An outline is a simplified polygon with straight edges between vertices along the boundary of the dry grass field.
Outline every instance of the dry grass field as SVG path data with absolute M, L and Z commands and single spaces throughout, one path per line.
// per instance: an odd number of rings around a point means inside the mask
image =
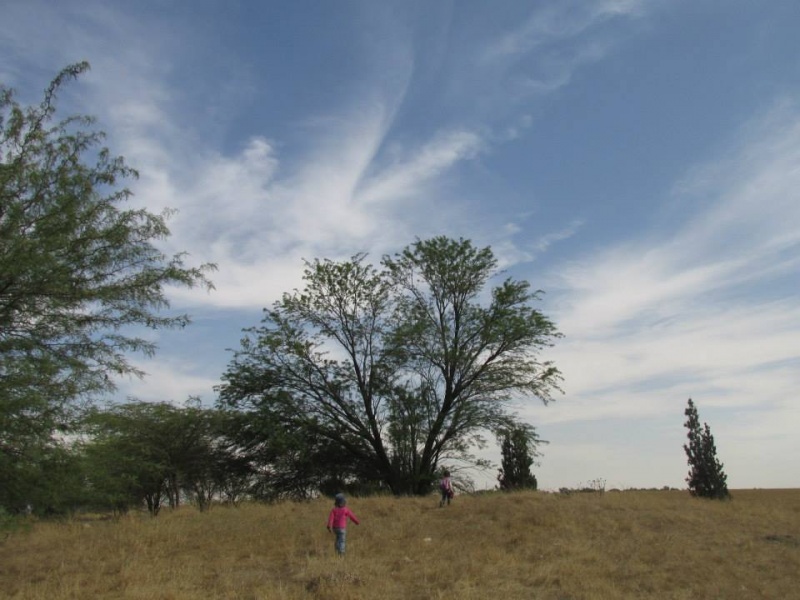
M 0 541 L 0 598 L 40 600 L 110 598 L 146 600 L 232 599 L 487 599 L 675 599 L 800 598 L 800 490 L 734 491 L 732 502 L 694 500 L 685 492 L 623 492 L 560 494 L 530 493 L 457 496 L 452 506 L 439 509 L 436 498 L 351 498 L 348 504 L 363 522 L 348 529 L 348 553 L 343 559 L 333 555 L 333 537 L 324 527 L 331 502 L 327 499 L 304 503 L 217 508 L 202 514 L 188 507 L 152 519 L 139 514 L 115 520 L 81 518 L 59 523 L 39 522 Z

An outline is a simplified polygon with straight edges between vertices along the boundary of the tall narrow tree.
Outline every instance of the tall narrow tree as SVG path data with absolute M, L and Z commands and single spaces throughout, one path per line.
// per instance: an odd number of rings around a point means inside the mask
M 508 491 L 526 489 L 536 490 L 539 484 L 531 469 L 537 455 L 536 447 L 541 441 L 532 427 L 520 425 L 501 432 L 499 437 L 501 441 L 501 467 L 497 478 L 500 489 Z
M 707 422 L 701 428 L 697 409 L 690 398 L 685 413 L 687 420 L 684 424 L 688 430 L 688 443 L 684 445 L 690 470 L 686 480 L 691 494 L 699 497 L 719 499 L 724 499 L 730 496 L 727 486 L 727 477 L 723 470 L 723 464 L 717 459 L 715 442 Z

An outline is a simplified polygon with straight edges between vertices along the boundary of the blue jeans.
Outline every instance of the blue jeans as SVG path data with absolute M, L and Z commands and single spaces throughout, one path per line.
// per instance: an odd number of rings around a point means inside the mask
M 346 528 L 332 528 L 335 535 L 335 549 L 338 555 L 345 555 L 346 543 Z

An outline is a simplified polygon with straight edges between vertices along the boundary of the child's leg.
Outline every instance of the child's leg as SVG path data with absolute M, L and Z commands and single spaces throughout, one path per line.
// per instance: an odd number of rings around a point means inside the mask
M 345 555 L 346 543 L 346 529 L 342 528 L 334 528 L 335 538 L 335 549 L 338 555 Z

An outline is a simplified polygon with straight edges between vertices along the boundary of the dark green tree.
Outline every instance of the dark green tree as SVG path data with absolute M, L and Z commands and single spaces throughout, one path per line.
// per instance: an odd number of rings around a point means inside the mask
M 247 457 L 240 454 L 231 443 L 230 435 L 237 422 L 230 413 L 202 407 L 198 399 L 192 398 L 177 414 L 178 432 L 172 437 L 176 442 L 171 453 L 176 481 L 175 488 L 181 490 L 192 499 L 201 511 L 207 510 L 215 499 L 223 498 L 233 503 L 247 491 L 244 486 L 250 473 Z
M 213 498 L 223 490 L 227 466 L 227 453 L 224 449 L 222 415 L 215 410 L 202 408 L 196 401 L 190 400 L 184 408 L 165 403 L 133 402 L 93 411 L 86 421 L 85 433 L 90 438 L 85 447 L 89 467 L 87 479 L 99 498 L 111 498 L 110 507 L 120 510 L 125 503 L 133 507 L 144 502 L 152 515 L 157 515 L 165 499 L 173 509 L 179 505 L 182 497 L 190 497 L 202 511 L 209 507 Z
M 538 455 L 537 445 L 544 442 L 537 437 L 534 427 L 519 425 L 510 429 L 506 429 L 500 432 L 501 450 L 501 465 L 498 476 L 499 489 L 507 491 L 525 489 L 537 490 L 538 484 L 537 480 L 531 469 Z
M 538 354 L 560 336 L 554 324 L 531 304 L 540 298 L 526 282 L 506 279 L 484 294 L 488 282 L 498 274 L 497 261 L 490 248 L 477 249 L 470 241 L 439 237 L 414 243 L 393 257 L 385 256 L 380 270 L 366 263 L 364 254 L 345 261 L 316 260 L 306 264 L 304 290 L 285 294 L 265 315 L 261 327 L 249 329 L 223 378 L 219 399 L 224 405 L 238 407 L 270 406 L 279 414 L 291 416 L 293 427 L 311 439 L 326 439 L 345 451 L 354 471 L 382 482 L 396 494 L 428 494 L 434 482 L 438 464 L 445 459 L 470 460 L 469 449 L 483 442 L 482 434 L 510 426 L 515 421 L 507 409 L 512 398 L 526 395 L 548 403 L 561 378 L 553 364 L 539 361 Z
M 151 515 L 157 516 L 165 500 L 171 499 L 173 506 L 177 505 L 180 495 L 178 484 L 177 466 L 174 461 L 173 436 L 179 426 L 175 416 L 177 408 L 165 403 L 134 402 L 92 411 L 86 420 L 84 431 L 89 439 L 84 448 L 87 467 L 87 482 L 100 505 L 122 512 L 145 503 Z
M 688 487 L 691 494 L 699 497 L 717 499 L 725 499 L 730 497 L 727 485 L 727 477 L 723 470 L 723 465 L 718 459 L 714 440 L 707 422 L 701 427 L 697 410 L 690 398 L 684 415 L 688 418 L 684 425 L 688 430 L 688 444 L 684 445 L 690 469 L 687 479 Z
M 314 497 L 317 493 L 334 494 L 340 491 L 363 493 L 370 482 L 374 483 L 374 477 L 360 470 L 344 449 L 329 439 L 295 426 L 296 416 L 283 414 L 275 410 L 283 407 L 284 403 L 265 398 L 258 406 L 248 410 L 237 410 L 226 408 L 223 412 L 228 415 L 228 427 L 225 437 L 229 456 L 238 463 L 233 470 L 247 477 L 246 495 L 258 500 L 271 501 L 285 499 L 302 500 Z
M 95 510 L 108 511 L 124 514 L 145 504 L 151 515 L 156 516 L 159 512 L 166 497 L 167 479 L 160 455 L 155 449 L 141 443 L 130 435 L 115 434 L 107 430 L 96 432 L 94 439 L 86 444 L 82 452 L 84 460 L 85 478 L 87 490 L 87 506 Z
M 19 454 L 18 460 L 6 462 L 12 467 L 3 473 L 3 481 L 0 485 L 0 507 L 11 507 L 11 512 L 19 512 L 30 509 L 38 516 L 49 516 L 70 514 L 85 505 L 88 499 L 84 484 L 84 472 L 81 457 L 72 444 L 62 441 L 53 440 L 49 445 L 33 448 L 29 447 Z
M 94 119 L 79 115 L 56 119 L 56 98 L 65 83 L 88 70 L 87 62 L 66 67 L 49 85 L 39 106 L 20 106 L 12 90 L 0 85 L 0 488 L 6 488 L 3 501 L 10 511 L 20 508 L 12 504 L 26 499 L 8 486 L 25 487 L 23 473 L 54 446 L 54 431 L 67 430 L 81 401 L 114 390 L 114 375 L 143 375 L 127 358 L 132 351 L 151 356 L 156 349 L 152 341 L 135 333 L 150 329 L 182 327 L 190 321 L 188 315 L 163 315 L 168 306 L 166 286 L 212 287 L 205 274 L 214 266 L 186 267 L 184 254 L 165 256 L 154 244 L 169 237 L 168 212 L 160 215 L 124 206 L 132 193 L 122 183 L 137 176 L 136 172 L 102 146 L 104 135 L 94 127 Z

